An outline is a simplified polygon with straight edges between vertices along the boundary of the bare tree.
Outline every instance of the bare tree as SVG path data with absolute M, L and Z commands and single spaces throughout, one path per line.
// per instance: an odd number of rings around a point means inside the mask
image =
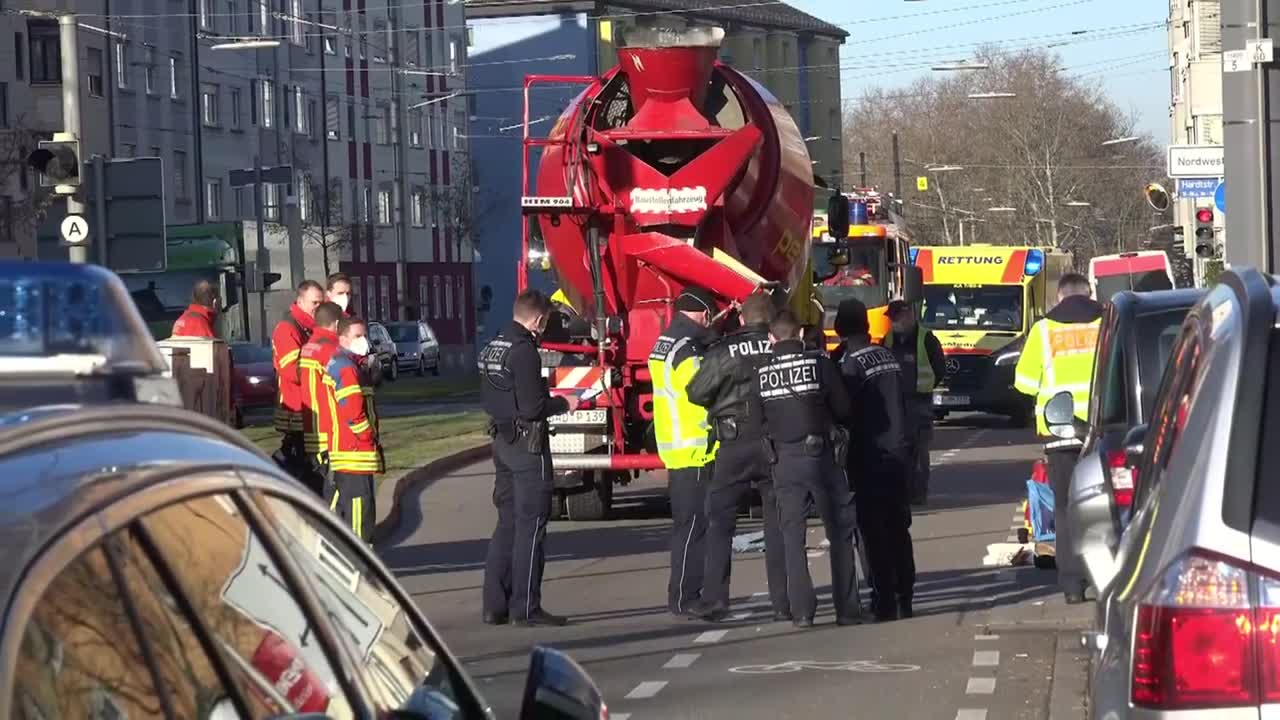
M 22 116 L 17 116 L 11 128 L 0 129 L 0 244 L 10 244 L 18 246 L 22 254 L 35 254 L 34 238 L 37 227 L 45 217 L 53 196 L 34 187 L 28 187 L 24 193 L 20 187 L 19 176 L 26 171 L 26 156 L 38 146 L 39 140 L 49 136 L 27 127 Z M 29 247 L 23 248 L 26 239 L 32 239 Z
M 493 206 L 492 197 L 489 193 L 476 192 L 471 172 L 469 156 L 463 153 L 451 153 L 450 174 L 450 184 L 432 185 L 428 193 L 428 199 L 444 240 L 457 248 L 470 247 L 475 239 L 476 219 L 484 216 Z
M 320 248 L 322 254 L 323 270 L 326 277 L 332 273 L 332 264 L 343 250 L 349 248 L 352 236 L 352 227 L 344 221 L 344 195 L 340 181 L 329 180 L 327 188 L 321 190 L 313 184 L 311 195 L 314 207 L 310 208 L 305 220 L 301 224 L 301 232 L 304 240 Z M 326 223 L 324 202 L 327 199 L 329 221 Z M 321 194 L 321 192 L 327 193 L 327 198 Z
M 957 224 L 981 219 L 983 240 L 1013 244 L 1046 244 L 1072 251 L 1078 261 L 1100 254 L 1142 246 L 1152 222 L 1141 193 L 1144 183 L 1164 177 L 1159 149 L 1149 137 L 1122 145 L 1104 146 L 1106 140 L 1136 134 L 1134 118 L 1121 112 L 1105 95 L 1098 84 L 1067 74 L 1054 54 L 1038 49 L 1008 53 L 985 47 L 977 55 L 991 67 L 983 72 L 924 78 L 904 89 L 872 89 L 854 104 L 846 119 L 846 178 L 851 178 L 859 152 L 867 154 L 870 182 L 882 188 L 892 187 L 894 178 L 890 150 L 892 133 L 899 133 L 905 175 L 929 178 L 928 195 L 908 191 L 906 199 L 910 227 L 919 244 L 948 244 L 955 241 Z M 992 212 L 991 207 L 1015 210 Z

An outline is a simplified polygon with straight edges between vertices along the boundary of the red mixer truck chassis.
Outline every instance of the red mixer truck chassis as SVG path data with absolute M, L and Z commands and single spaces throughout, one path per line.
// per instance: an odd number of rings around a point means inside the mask
M 593 387 L 604 391 L 577 411 L 551 419 L 551 443 L 559 502 L 570 519 L 601 519 L 610 513 L 613 485 L 628 483 L 641 472 L 663 470 L 654 442 L 652 385 L 646 361 L 658 335 L 671 319 L 673 301 L 687 284 L 698 284 L 718 295 L 721 311 L 732 315 L 733 304 L 762 288 L 812 322 L 811 281 L 805 276 L 810 254 L 809 229 L 813 205 L 813 172 L 803 136 L 785 108 L 759 84 L 716 59 L 723 32 L 720 28 L 668 29 L 638 28 L 618 50 L 619 65 L 602 76 L 526 76 L 525 84 L 522 211 L 532 216 L 560 286 L 583 320 L 577 336 L 542 343 L 544 371 L 555 393 L 576 392 Z M 529 137 L 529 88 L 539 84 L 580 84 L 587 87 L 565 109 L 546 138 Z M 517 288 L 526 288 L 531 222 L 525 221 Z M 541 150 L 534 179 L 529 154 Z

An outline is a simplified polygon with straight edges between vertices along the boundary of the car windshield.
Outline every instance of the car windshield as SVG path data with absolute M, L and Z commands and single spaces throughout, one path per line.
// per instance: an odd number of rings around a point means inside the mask
M 255 344 L 243 343 L 231 344 L 231 351 L 234 362 L 238 364 L 267 363 L 272 362 L 271 348 Z
M 1104 302 L 1110 299 L 1115 293 L 1131 290 L 1143 292 L 1172 289 L 1172 284 L 1167 273 L 1162 270 L 1154 270 L 1142 272 L 1096 277 L 1096 295 L 1098 300 Z
M 1023 324 L 1023 294 L 1021 285 L 962 286 L 958 285 L 929 284 L 924 286 L 923 324 L 929 328 L 950 330 L 1021 331 Z
M 385 327 L 391 338 L 394 342 L 401 343 L 415 343 L 419 342 L 419 333 L 417 324 L 388 324 Z
M 873 243 L 866 242 L 852 243 L 844 246 L 834 243 L 818 244 L 814 246 L 813 260 L 816 276 L 822 279 L 817 289 L 818 296 L 824 307 L 835 310 L 844 299 L 856 298 L 869 307 L 883 306 L 888 302 L 887 271 L 883 241 L 878 240 Z M 833 264 L 832 259 L 842 259 L 847 256 L 848 262 L 843 265 Z

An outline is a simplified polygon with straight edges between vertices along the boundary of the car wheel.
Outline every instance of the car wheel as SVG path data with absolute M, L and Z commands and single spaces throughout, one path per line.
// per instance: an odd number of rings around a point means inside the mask
M 397 360 L 393 360 L 390 367 L 389 379 L 393 382 L 397 380 L 399 375 L 398 362 Z
M 241 429 L 245 427 L 243 412 L 239 405 L 235 405 L 233 412 L 233 427 L 237 429 Z

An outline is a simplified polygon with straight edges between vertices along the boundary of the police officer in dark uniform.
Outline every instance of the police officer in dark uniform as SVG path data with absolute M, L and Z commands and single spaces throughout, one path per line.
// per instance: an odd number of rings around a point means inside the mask
M 834 422 L 846 423 L 852 408 L 836 366 L 823 352 L 805 349 L 800 322 L 788 311 L 783 311 L 773 322 L 769 331 L 774 344 L 770 361 L 757 371 L 763 413 L 774 462 L 773 475 L 785 555 L 788 593 L 794 624 L 798 627 L 812 627 L 817 604 L 806 552 L 806 518 L 810 499 L 822 518 L 830 544 L 829 554 L 832 576 L 832 592 L 838 624 L 850 624 L 857 621 L 858 605 L 852 537 L 851 493 L 836 464 L 843 438 L 836 439 Z
M 553 493 L 550 447 L 547 438 L 547 417 L 577 409 L 579 401 L 576 397 L 551 398 L 543 375 L 536 344 L 551 311 L 551 303 L 540 291 L 529 289 L 517 296 L 513 307 L 513 323 L 482 349 L 479 358 L 483 410 L 490 416 L 489 432 L 493 440 L 493 460 L 495 467 L 494 501 L 499 517 L 487 552 L 483 597 L 483 621 L 487 624 L 564 625 L 567 621 L 542 609 L 540 588 L 544 564 L 543 542 Z
M 866 306 L 855 298 L 841 302 L 834 327 L 845 343 L 840 370 L 854 410 L 849 427 L 850 439 L 847 472 L 856 494 L 856 517 L 870 565 L 874 610 L 877 620 L 885 621 L 911 616 L 915 570 L 910 533 L 911 515 L 907 489 L 909 444 L 907 439 L 900 364 L 889 349 L 871 343 Z
M 739 505 L 754 485 L 759 489 L 763 504 L 766 564 L 769 591 L 776 621 L 792 619 L 786 588 L 786 569 L 771 476 L 764 446 L 764 430 L 758 390 L 757 369 L 769 361 L 771 346 L 768 329 L 776 311 L 770 296 L 760 293 L 748 296 L 739 310 L 742 326 L 711 344 L 687 389 L 689 401 L 707 408 L 711 427 L 720 444 L 706 500 L 707 528 L 701 617 L 714 622 L 728 616 L 732 545 Z

